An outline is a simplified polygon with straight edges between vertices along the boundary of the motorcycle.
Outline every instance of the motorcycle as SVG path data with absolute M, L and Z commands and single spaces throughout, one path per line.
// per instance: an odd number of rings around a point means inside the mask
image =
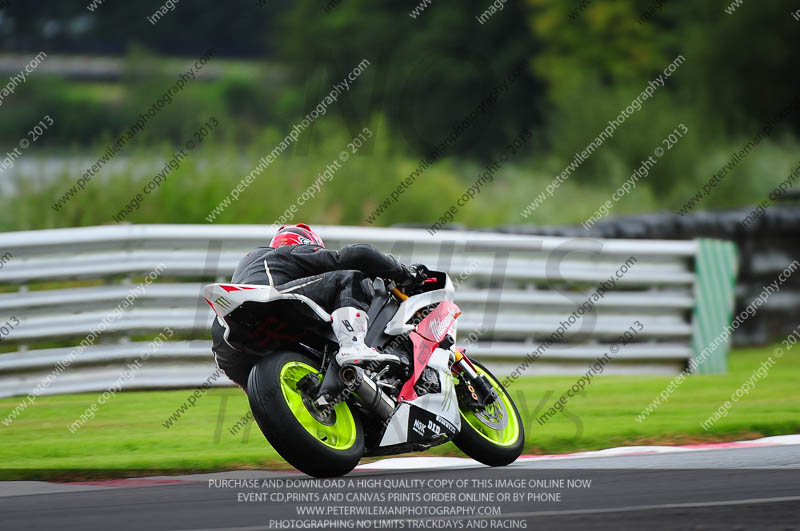
M 468 456 L 489 466 L 506 466 L 520 457 L 524 442 L 524 426 L 514 402 L 499 381 L 483 364 L 469 358 L 464 349 L 456 347 L 457 319 L 462 313 L 453 301 L 454 287 L 447 273 L 421 268 L 420 279 L 401 286 L 378 277 L 371 283 L 375 294 L 368 310 L 369 324 L 365 344 L 397 357 L 393 360 L 340 367 L 334 358 L 339 346 L 331 328 L 331 315 L 309 298 L 292 292 L 281 292 L 272 286 L 217 283 L 204 286 L 203 295 L 225 329 L 225 340 L 240 351 L 262 357 L 251 370 L 246 390 L 254 419 L 267 440 L 288 463 L 312 477 L 335 477 L 349 473 L 363 457 L 382 456 L 424 450 L 451 441 Z

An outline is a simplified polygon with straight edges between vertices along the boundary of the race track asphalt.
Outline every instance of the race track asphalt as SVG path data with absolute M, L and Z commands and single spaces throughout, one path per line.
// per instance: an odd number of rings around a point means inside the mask
M 800 529 L 800 443 L 783 445 L 705 449 L 666 449 L 656 454 L 647 449 L 559 457 L 554 459 L 524 458 L 505 468 L 488 468 L 462 458 L 398 458 L 363 466 L 333 487 L 291 471 L 248 471 L 65 484 L 41 482 L 0 482 L 0 530 L 196 530 L 337 529 L 508 529 L 576 530 L 595 529 L 789 530 Z M 325 494 L 339 500 L 323 500 Z

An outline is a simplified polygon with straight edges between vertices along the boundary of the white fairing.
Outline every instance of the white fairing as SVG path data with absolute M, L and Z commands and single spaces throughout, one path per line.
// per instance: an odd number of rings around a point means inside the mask
M 284 299 L 300 300 L 310 307 L 320 318 L 326 321 L 331 321 L 331 315 L 316 303 L 307 297 L 299 294 L 288 292 L 282 292 L 271 286 L 261 285 L 235 284 L 208 284 L 203 289 L 203 295 L 217 315 L 223 318 L 247 301 L 259 302 L 267 302 Z
M 245 302 L 251 301 L 264 303 L 276 300 L 287 299 L 299 300 L 307 305 L 324 321 L 331 322 L 331 315 L 316 303 L 307 297 L 289 292 L 282 292 L 271 286 L 261 285 L 235 284 L 208 284 L 203 289 L 203 296 L 216 314 L 218 323 L 224 328 L 223 339 L 230 345 L 229 340 L 230 328 L 224 318 Z
M 461 422 L 453 377 L 449 369 L 451 352 L 437 347 L 429 358 L 428 366 L 437 371 L 442 391 L 438 393 L 429 393 L 399 405 L 389 423 L 380 444 L 384 446 L 406 443 L 412 438 L 416 439 L 434 436 L 448 428 L 456 433 L 460 430 Z M 208 284 L 203 289 L 203 295 L 217 315 L 220 323 L 225 329 L 225 340 L 230 331 L 224 318 L 245 302 L 267 302 L 283 299 L 291 299 L 303 301 L 323 320 L 331 322 L 331 315 L 309 298 L 292 292 L 282 292 L 271 286 L 239 284 Z M 453 300 L 454 288 L 448 275 L 444 288 L 413 296 L 402 302 L 397 312 L 385 329 L 386 334 L 398 335 L 414 329 L 414 325 L 406 324 L 419 310 L 429 305 Z M 412 406 L 416 406 L 429 414 L 428 422 L 416 422 L 409 424 L 409 415 L 420 416 L 419 410 L 412 413 Z M 455 322 L 449 332 L 455 339 Z M 413 429 L 416 433 L 410 434 L 409 429 Z
M 454 379 L 450 373 L 450 351 L 437 348 L 429 359 L 428 366 L 436 370 L 438 374 L 442 392 L 426 394 L 408 402 L 401 403 L 389 423 L 379 446 L 388 446 L 405 443 L 410 440 L 409 428 L 416 429 L 409 422 L 412 404 L 434 415 L 437 422 L 441 424 L 449 424 L 456 433 L 460 431 L 461 421 L 455 390 Z M 454 287 L 448 275 L 444 288 L 413 296 L 402 302 L 396 314 L 387 324 L 384 330 L 387 335 L 399 335 L 413 330 L 415 326 L 407 323 L 421 309 L 427 306 L 454 299 Z M 430 436 L 430 431 L 438 429 L 434 424 L 418 428 Z M 448 332 L 455 338 L 457 320 Z M 423 435 L 418 431 L 416 435 Z
M 454 287 L 449 277 L 450 276 L 446 276 L 446 282 L 444 288 L 423 293 L 410 297 L 401 303 L 396 314 L 386 325 L 384 332 L 389 335 L 398 335 L 409 332 L 414 329 L 414 325 L 407 324 L 414 314 L 426 306 L 444 301 L 453 301 L 454 297 Z
M 405 443 L 409 440 L 409 415 L 412 405 L 419 407 L 436 416 L 436 420 L 440 423 L 449 423 L 457 434 L 460 430 L 461 421 L 455 389 L 454 380 L 448 371 L 437 369 L 441 385 L 442 392 L 426 394 L 408 402 L 402 402 L 392 417 L 381 441 L 380 446 L 388 446 Z M 445 353 L 449 357 L 449 352 L 441 349 L 436 350 Z

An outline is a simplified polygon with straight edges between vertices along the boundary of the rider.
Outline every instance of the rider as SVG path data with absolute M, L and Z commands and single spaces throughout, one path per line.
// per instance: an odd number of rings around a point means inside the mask
M 281 226 L 267 247 L 258 247 L 246 255 L 237 266 L 231 281 L 236 284 L 270 285 L 282 292 L 291 292 L 304 295 L 331 313 L 333 330 L 340 347 L 336 359 L 340 366 L 365 362 L 395 359 L 392 355 L 382 354 L 363 343 L 367 329 L 367 310 L 370 302 L 372 289 L 369 278 L 378 276 L 402 283 L 416 278 L 415 270 L 398 262 L 390 255 L 383 254 L 368 244 L 350 244 L 339 251 L 327 250 L 320 236 L 304 223 L 292 226 Z M 215 319 L 212 326 L 213 348 L 218 367 L 245 390 L 251 368 L 261 358 L 234 350 L 224 339 L 224 327 Z

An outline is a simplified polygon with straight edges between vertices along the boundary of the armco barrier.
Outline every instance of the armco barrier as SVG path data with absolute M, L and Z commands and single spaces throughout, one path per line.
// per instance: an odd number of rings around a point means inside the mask
M 420 263 L 448 271 L 458 286 L 456 300 L 463 310 L 458 333 L 460 342 L 470 338 L 469 353 L 503 375 L 511 372 L 587 299 L 634 257 L 613 287 L 563 333 L 563 340 L 547 349 L 525 370 L 526 375 L 582 372 L 637 320 L 643 328 L 634 341 L 614 355 L 606 373 L 669 374 L 681 370 L 731 314 L 725 285 L 731 285 L 736 271 L 735 253 L 729 243 L 706 241 L 602 240 L 443 231 L 432 238 L 425 230 L 326 226 L 317 228 L 331 249 L 355 242 L 367 242 L 409 263 Z M 214 369 L 208 337 L 212 314 L 199 293 L 206 282 L 227 281 L 238 262 L 251 248 L 266 245 L 271 235 L 264 226 L 182 225 L 123 225 L 0 234 L 0 252 L 11 254 L 0 273 L 0 324 L 13 317 L 20 323 L 0 338 L 0 348 L 18 350 L 0 354 L 0 397 L 33 393 L 47 394 L 103 390 L 118 378 L 124 367 L 141 356 L 147 340 L 169 326 L 174 332 L 173 339 L 149 357 L 133 378 L 123 382 L 126 388 L 170 388 L 199 386 Z M 152 283 L 139 290 L 131 305 L 110 320 L 106 317 L 161 263 L 164 268 Z M 697 368 L 701 371 L 724 371 L 727 343 Z M 91 339 L 79 355 L 69 355 L 88 334 Z M 104 319 L 108 322 L 97 338 L 92 333 Z M 38 385 L 55 371 L 46 386 Z M 222 378 L 215 385 L 231 385 Z

